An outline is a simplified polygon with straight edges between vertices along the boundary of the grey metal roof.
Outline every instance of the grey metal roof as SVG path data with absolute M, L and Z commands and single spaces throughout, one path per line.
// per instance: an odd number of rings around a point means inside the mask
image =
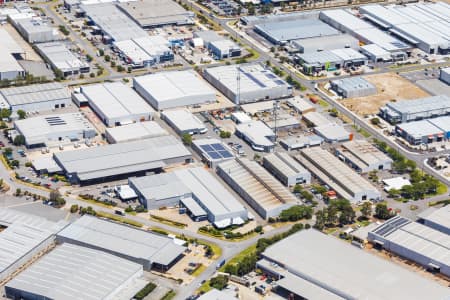
M 369 300 L 376 299 L 395 300 L 407 298 L 420 300 L 425 299 L 431 299 L 442 300 L 447 299 L 450 295 L 448 288 L 440 285 L 413 272 L 386 260 L 359 249 L 343 241 L 315 230 L 311 229 L 298 232 L 267 248 L 263 255 L 280 265 L 284 265 L 291 275 L 301 279 L 300 281 L 306 280 L 341 297 L 348 299 L 365 299 Z
M 6 284 L 7 287 L 23 291 L 43 297 L 47 299 L 62 300 L 93 300 L 110 299 L 122 289 L 126 283 L 142 270 L 142 266 L 138 264 L 100 251 L 69 244 L 64 244 L 57 247 L 22 272 L 16 277 Z
M 341 89 L 347 92 L 350 92 L 355 90 L 366 89 L 375 89 L 376 92 L 376 86 L 368 81 L 362 77 L 358 76 L 359 77 L 353 77 L 345 78 L 341 79 L 331 80 L 331 83 L 337 85 L 339 89 Z
M 156 201 L 174 197 L 180 197 L 184 195 L 189 195 L 193 192 L 178 178 L 174 172 L 170 173 L 163 173 L 155 175 L 146 176 L 138 177 L 130 177 L 129 180 L 136 189 L 147 199 L 155 200 Z
M 191 212 L 193 216 L 203 216 L 207 214 L 205 211 L 193 198 L 189 197 L 187 198 L 185 198 L 181 199 L 181 201 L 186 208 Z
M 52 63 L 55 67 L 64 72 L 66 71 L 77 70 L 81 68 L 88 68 L 89 64 L 80 60 L 73 52 L 69 50 L 65 44 L 61 42 L 51 42 L 49 43 L 42 43 L 36 44 L 37 49 Z
M 310 52 L 296 55 L 307 64 L 313 65 L 314 64 L 324 64 L 329 62 L 332 63 L 337 63 L 342 61 L 341 57 L 340 57 L 332 52 L 327 50 L 323 51 L 317 52 Z
M 276 168 L 279 172 L 288 177 L 292 176 L 296 176 L 300 174 L 310 173 L 296 161 L 288 154 L 284 152 L 275 152 L 263 157 L 265 161 L 266 160 Z
M 154 109 L 131 88 L 121 82 L 109 82 L 105 83 L 81 86 L 81 91 L 88 100 L 108 118 L 117 118 L 145 114 L 150 114 L 154 113 Z
M 0 39 L 2 42 L 2 47 L 0 47 L 0 72 L 18 71 L 23 71 L 23 69 L 12 54 L 20 53 L 24 53 L 24 51 L 11 36 L 5 29 L 0 29 Z
M 431 259 L 432 261 L 437 262 L 445 266 L 450 266 L 450 236 L 437 230 L 415 222 L 400 216 L 396 216 L 371 231 L 369 235 L 373 235 L 375 240 L 378 236 L 393 244 L 397 245 L 396 249 L 401 249 L 401 247 L 415 253 L 422 255 Z
M 397 127 L 397 131 L 399 131 L 398 129 L 405 132 L 409 135 L 410 135 L 414 138 L 421 138 L 425 136 L 444 134 L 443 130 L 442 130 L 431 123 L 427 120 L 419 120 L 421 121 L 417 121 L 406 123 L 397 124 L 396 127 Z
M 54 82 L 52 83 L 37 84 L 19 87 L 0 89 L 0 93 L 11 106 L 50 101 L 64 99 L 70 99 L 70 93 L 66 87 L 59 83 Z
M 419 214 L 418 217 L 421 219 L 427 220 L 434 223 L 438 224 L 450 230 L 450 205 L 448 205 L 438 209 L 436 208 L 430 208 Z
M 350 152 L 350 154 L 356 158 L 356 162 L 353 158 L 351 162 L 357 163 L 357 161 L 361 162 L 363 166 L 368 166 L 372 164 L 377 164 L 388 161 L 392 162 L 391 158 L 377 148 L 372 144 L 365 140 L 354 140 L 342 144 L 342 150 L 345 151 Z
M 338 35 L 326 36 L 322 36 L 296 40 L 291 41 L 292 46 L 297 48 L 301 48 L 304 53 L 320 51 L 337 49 L 349 47 L 352 48 L 358 48 L 359 44 L 357 39 L 348 34 L 340 34 Z
M 106 129 L 106 134 L 109 136 L 117 143 L 135 140 L 150 138 L 167 135 L 169 134 L 166 130 L 161 127 L 157 122 L 153 121 L 148 121 L 144 122 L 140 122 L 129 124 L 124 125 Z
M 157 263 L 163 265 L 168 265 L 180 255 L 184 252 L 185 248 L 174 243 L 172 239 L 165 236 L 137 229 L 127 226 L 85 215 L 59 232 L 57 236 L 75 241 L 75 243 L 80 243 L 115 253 L 138 259 L 148 260 L 152 263 Z
M 165 161 L 170 159 L 191 157 L 191 153 L 187 150 L 181 142 L 172 136 L 162 136 L 143 140 L 128 142 L 70 151 L 55 153 L 54 157 L 67 173 L 76 173 L 80 180 L 85 180 L 108 176 L 118 175 L 158 168 L 162 167 L 166 165 Z
M 0 210 L 0 225 L 8 227 L 0 232 L 0 274 L 15 263 L 24 256 L 32 251 L 46 240 L 52 236 L 66 224 L 65 222 L 53 222 L 41 217 L 11 209 L 4 208 Z
M 270 128 L 261 121 L 252 120 L 251 122 L 243 123 L 236 125 L 236 130 L 237 130 L 244 135 L 254 144 L 260 146 L 273 146 L 274 144 L 268 137 L 272 137 L 276 135 Z
M 193 19 L 194 13 L 186 10 L 180 5 L 174 1 L 160 0 L 144 0 L 140 1 L 130 1 L 132 2 L 125 1 L 117 6 L 127 13 L 138 24 L 143 27 L 152 26 L 156 26 L 168 24 L 178 24 L 193 23 Z
M 113 3 L 103 3 L 99 4 L 80 5 L 80 8 L 87 13 L 85 14 L 99 27 L 115 41 L 119 41 L 142 37 L 147 36 L 147 33 L 140 27 Z
M 300 19 L 298 20 L 294 20 L 278 22 L 268 23 L 259 24 L 255 26 L 256 29 L 263 32 L 279 42 L 284 41 L 288 41 L 296 39 L 301 39 L 320 36 L 328 36 L 335 35 L 339 34 L 339 31 L 317 19 Z
M 191 131 L 204 129 L 205 127 L 204 123 L 188 110 L 186 109 L 179 109 L 177 110 L 168 110 L 161 113 L 161 116 L 170 121 L 176 128 L 178 130 L 182 132 L 185 131 Z
M 427 97 L 413 100 L 407 100 L 392 102 L 387 102 L 386 106 L 398 112 L 406 114 L 411 114 L 424 112 L 432 110 L 442 109 L 446 109 L 450 108 L 450 96 L 446 95 L 440 95 L 436 96 Z

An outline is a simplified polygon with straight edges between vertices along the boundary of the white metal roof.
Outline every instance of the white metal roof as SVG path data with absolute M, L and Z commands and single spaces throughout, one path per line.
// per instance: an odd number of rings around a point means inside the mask
M 205 128 L 205 126 L 196 116 L 186 109 L 180 109 L 176 110 L 168 110 L 161 113 L 162 116 L 170 121 L 179 131 L 183 131 L 198 130 Z
M 421 276 L 396 264 L 357 248 L 343 241 L 315 230 L 311 229 L 298 232 L 267 248 L 262 255 L 284 266 L 291 275 L 308 281 L 341 297 L 348 299 L 365 299 L 370 300 L 379 299 L 394 300 L 406 298 L 417 300 L 425 299 L 448 300 L 450 294 L 447 288 Z
M 432 207 L 419 214 L 418 217 L 440 225 L 448 229 L 450 229 L 450 205 L 449 205 L 439 208 L 434 208 Z
M 89 67 L 89 64 L 80 60 L 75 54 L 66 47 L 66 45 L 61 42 L 51 42 L 47 43 L 40 43 L 36 45 L 40 52 L 44 54 L 51 63 L 57 68 L 63 72 L 81 68 Z
M 5 29 L 0 28 L 0 41 L 2 41 L 2 45 L 0 48 L 0 72 L 19 71 L 23 71 L 23 69 L 20 65 L 12 55 L 18 53 L 22 54 L 24 51 L 20 45 L 15 41 Z
M 142 274 L 142 266 L 138 264 L 110 254 L 76 245 L 64 244 L 57 247 L 22 272 L 16 277 L 6 284 L 7 288 L 12 288 L 49 299 L 94 300 L 111 299 L 119 292 L 130 284 L 128 281 Z
M 118 126 L 111 128 L 107 128 L 106 132 L 108 136 L 111 136 L 115 143 L 117 143 L 136 140 L 149 138 L 167 135 L 169 134 L 166 130 L 161 127 L 157 122 L 153 121 L 148 121 L 144 122 L 140 122 Z
M 251 122 L 243 123 L 236 125 L 236 130 L 237 130 L 246 136 L 250 141 L 256 145 L 263 146 L 273 146 L 274 144 L 268 137 L 272 137 L 276 134 L 270 128 L 261 121 L 252 120 Z
M 165 236 L 108 221 L 85 215 L 59 232 L 56 236 L 74 241 L 76 243 L 84 244 L 115 253 L 128 256 L 137 259 L 142 259 L 163 265 L 168 265 L 175 259 L 184 252 L 185 248 L 174 243 L 173 240 Z
M 70 94 L 67 88 L 61 84 L 56 82 L 51 83 L 37 84 L 25 86 L 0 89 L 0 93 L 11 106 L 42 102 L 65 99 L 70 99 Z
M 109 118 L 118 118 L 138 114 L 150 114 L 154 113 L 153 108 L 131 88 L 121 82 L 109 82 L 100 84 L 86 85 L 81 87 L 81 92 L 85 95 L 89 102 L 92 102 L 103 114 Z

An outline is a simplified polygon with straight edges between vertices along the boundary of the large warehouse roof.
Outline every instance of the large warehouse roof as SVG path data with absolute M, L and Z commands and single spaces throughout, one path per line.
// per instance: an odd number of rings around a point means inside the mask
M 98 26 L 115 41 L 119 41 L 142 37 L 147 36 L 147 33 L 113 3 L 101 3 L 103 4 L 81 5 L 81 9 L 85 11 L 87 16 Z
M 319 148 L 308 148 L 301 151 L 301 152 L 304 157 L 334 182 L 340 186 L 340 188 L 349 193 L 352 198 L 359 194 L 371 193 L 380 195 L 379 191 L 366 180 L 341 161 L 335 156 L 326 150 Z M 314 170 L 310 170 L 314 173 Z M 345 194 L 340 196 L 346 196 Z
M 100 251 L 69 244 L 64 244 L 57 247 L 49 253 L 22 272 L 16 277 L 6 284 L 6 289 L 8 294 L 8 289 L 14 289 L 38 296 L 47 299 L 75 299 L 92 300 L 111 299 L 130 284 L 130 280 L 142 275 L 142 266 L 138 264 Z
M 342 144 L 342 148 L 347 152 L 345 155 L 350 156 L 353 163 L 357 164 L 360 169 L 363 169 L 370 165 L 374 164 L 378 164 L 385 161 L 392 161 L 392 159 L 384 153 L 377 148 L 372 144 L 365 140 L 353 140 L 355 141 L 350 141 Z
M 387 102 L 386 106 L 400 113 L 405 114 L 414 114 L 428 111 L 441 109 L 445 110 L 450 108 L 450 96 L 444 95 L 440 95 L 436 96 L 427 97 L 413 100 L 408 100 L 392 102 Z
M 261 32 L 269 37 L 270 37 L 271 41 L 282 42 L 288 41 L 296 39 L 300 39 L 323 36 L 330 36 L 339 34 L 339 31 L 317 19 L 298 19 L 300 20 L 295 20 L 280 22 L 266 23 L 260 24 L 255 26 L 255 30 Z
M 105 133 L 107 138 L 110 143 L 118 143 L 137 140 L 156 137 L 161 136 L 168 135 L 168 132 L 160 126 L 157 122 L 153 121 L 147 121 L 145 122 L 140 122 L 119 126 L 111 128 L 107 128 Z
M 12 54 L 18 54 L 16 53 L 22 54 L 24 51 L 11 36 L 5 29 L 0 29 L 0 39 L 2 42 L 2 47 L 0 47 L 0 72 L 19 71 L 23 71 L 23 69 Z
M 141 1 L 135 1 L 120 3 L 118 6 L 125 12 L 138 24 L 142 27 L 159 26 L 169 24 L 188 24 L 193 23 L 192 19 L 194 15 L 193 13 L 186 10 L 184 8 L 174 1 L 168 0 L 145 0 Z
M 215 101 L 215 91 L 205 82 L 201 78 L 191 71 L 172 71 L 170 72 L 160 72 L 143 76 L 134 77 L 134 87 L 139 86 L 145 93 L 149 95 L 155 103 L 157 107 L 166 108 L 180 106 L 190 105 L 193 100 L 186 100 L 189 98 L 205 98 L 209 102 Z M 179 101 L 175 104 L 170 102 Z
M 10 88 L 0 89 L 0 102 L 2 99 L 12 106 L 34 103 L 45 102 L 55 100 L 66 99 L 70 99 L 70 94 L 67 88 L 62 85 L 62 84 L 54 82 L 55 83 L 51 83 L 37 84 L 19 87 L 14 87 Z
M 203 122 L 187 109 L 178 109 L 176 110 L 168 110 L 161 113 L 161 117 L 162 117 L 170 122 L 172 126 L 176 128 L 178 132 L 183 132 L 192 130 L 197 129 L 202 129 L 206 127 Z
M 73 52 L 69 50 L 65 44 L 61 42 L 51 42 L 47 43 L 40 43 L 36 44 L 37 49 L 48 59 L 53 66 L 63 72 L 73 70 L 73 69 L 78 70 L 81 68 L 89 68 L 89 64 L 80 60 Z
M 64 241 L 94 247 L 109 252 L 129 257 L 135 259 L 149 260 L 153 263 L 164 265 L 169 265 L 184 252 L 185 248 L 174 243 L 172 239 L 165 236 L 138 229 L 108 221 L 85 215 L 68 226 L 56 235 Z
M 153 169 L 160 168 L 166 165 L 165 161 L 170 159 L 191 157 L 191 153 L 173 136 L 162 136 L 149 139 L 102 146 L 99 147 L 55 153 L 54 157 L 64 170 L 69 174 L 75 173 L 79 180 L 81 181 L 125 174 Z
M 358 48 L 359 44 L 357 39 L 348 34 L 337 34 L 339 35 L 312 37 L 313 38 L 295 40 L 291 41 L 292 46 L 299 49 L 304 53 L 313 52 L 318 52 L 326 50 L 331 50 L 343 48 Z
M 276 169 L 285 176 L 289 177 L 294 176 L 298 176 L 296 175 L 301 174 L 310 173 L 306 169 L 295 160 L 288 154 L 284 152 L 278 152 L 272 153 L 263 158 L 268 161 Z
M 181 180 L 174 171 L 170 173 L 161 173 L 156 175 L 152 175 L 139 177 L 130 177 L 129 180 L 132 184 L 139 192 L 144 198 L 157 201 L 173 197 L 180 197 L 184 195 L 188 195 L 192 193 L 192 192 Z
M 426 210 L 418 215 L 418 218 L 424 220 L 424 224 L 433 228 L 437 229 L 441 231 L 445 231 L 446 233 L 450 233 L 450 205 L 448 205 L 438 209 L 432 207 Z M 435 226 L 430 226 L 429 224 L 435 224 Z
M 271 139 L 276 134 L 270 128 L 261 121 L 253 120 L 249 122 L 236 125 L 236 130 L 242 134 L 252 143 L 257 146 L 266 146 L 270 147 L 274 145 Z
M 311 229 L 298 232 L 267 248 L 263 256 L 283 266 L 289 271 L 289 275 L 294 276 L 294 280 L 299 280 L 300 284 L 305 279 L 319 288 L 346 299 L 365 299 L 369 300 L 376 299 L 394 300 L 407 298 L 420 300 L 425 299 L 448 299 L 450 293 L 446 287 L 440 285 L 398 265 L 356 248 L 336 238 Z
M 144 113 L 152 114 L 154 111 L 135 91 L 121 82 L 108 82 L 110 83 L 105 83 L 81 86 L 81 91 L 86 97 L 90 103 L 91 103 L 104 114 L 107 118 L 119 118 L 137 114 L 146 114 Z

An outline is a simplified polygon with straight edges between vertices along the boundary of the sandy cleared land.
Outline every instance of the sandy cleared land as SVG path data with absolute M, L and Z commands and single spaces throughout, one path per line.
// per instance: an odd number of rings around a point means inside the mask
M 428 93 L 404 78 L 396 74 L 390 73 L 379 74 L 364 76 L 365 79 L 372 83 L 377 87 L 378 93 L 375 95 L 365 97 L 351 98 L 342 100 L 342 104 L 351 110 L 360 115 L 374 114 L 378 113 L 380 107 L 393 100 L 410 100 L 429 96 Z
M 33 49 L 30 44 L 27 43 L 11 24 L 5 24 L 0 26 L 0 28 L 1 28 L 7 31 L 11 36 L 25 52 L 25 55 L 24 59 L 34 61 L 42 61 L 42 59 Z

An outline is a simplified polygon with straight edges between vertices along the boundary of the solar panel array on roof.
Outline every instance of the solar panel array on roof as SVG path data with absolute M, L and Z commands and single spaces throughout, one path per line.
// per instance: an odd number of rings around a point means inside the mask
M 208 145 L 200 145 L 200 146 L 212 159 L 229 158 L 234 156 L 220 144 L 218 143 L 214 144 Z

